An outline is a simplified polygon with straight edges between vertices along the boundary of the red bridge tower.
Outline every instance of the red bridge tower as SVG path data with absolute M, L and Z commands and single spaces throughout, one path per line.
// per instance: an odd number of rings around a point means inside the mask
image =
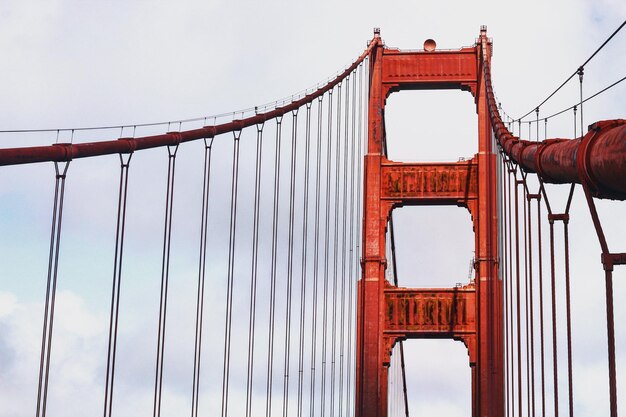
M 468 350 L 472 379 L 472 416 L 502 416 L 504 411 L 504 392 L 501 281 L 498 272 L 498 224 L 496 192 L 496 164 L 483 70 L 491 58 L 491 45 L 484 27 L 475 46 L 453 51 L 437 51 L 425 45 L 425 51 L 403 51 L 385 48 L 377 32 L 370 56 L 370 81 L 368 136 L 368 149 L 365 157 L 362 276 L 359 282 L 357 348 L 356 417 L 385 417 L 387 413 L 388 368 L 392 349 L 397 340 L 412 338 L 448 338 L 464 342 Z M 454 205 L 468 209 L 471 213 L 475 235 L 475 259 L 476 282 L 460 288 L 428 289 L 411 289 L 395 287 L 385 280 L 386 259 L 385 248 L 387 223 L 392 209 L 405 205 Z M 459 89 L 470 92 L 474 96 L 478 118 L 478 153 L 472 160 L 453 163 L 397 163 L 386 159 L 383 154 L 384 126 L 384 109 L 387 96 L 396 91 L 419 89 Z

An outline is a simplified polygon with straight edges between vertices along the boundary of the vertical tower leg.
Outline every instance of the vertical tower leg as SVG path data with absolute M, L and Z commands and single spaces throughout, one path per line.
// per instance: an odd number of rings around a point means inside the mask
M 378 43 L 370 56 L 370 86 L 368 132 L 368 149 L 365 157 L 363 229 L 362 277 L 359 283 L 357 325 L 356 417 L 377 417 L 386 415 L 387 373 L 382 364 L 382 303 L 384 298 L 385 248 L 385 223 L 381 211 L 380 188 L 383 128 L 383 111 L 384 99 L 382 91 L 382 42 L 378 36 L 372 41 Z
M 502 364 L 502 334 L 500 330 L 502 323 L 501 316 L 501 287 L 498 272 L 497 231 L 496 168 L 495 155 L 492 148 L 492 134 L 484 78 L 483 65 L 487 64 L 490 57 L 491 49 L 486 34 L 486 29 L 482 27 L 480 40 L 482 54 L 478 76 L 477 103 L 479 151 L 478 157 L 479 166 L 478 226 L 476 233 L 477 280 L 479 303 L 479 347 L 478 364 L 479 380 L 478 393 L 480 405 L 480 416 L 500 416 L 504 408 L 502 388 L 504 384 Z

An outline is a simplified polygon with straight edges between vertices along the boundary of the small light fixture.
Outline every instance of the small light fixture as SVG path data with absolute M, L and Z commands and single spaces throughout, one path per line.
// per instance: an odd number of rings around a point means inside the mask
M 435 50 L 436 46 L 436 42 L 432 39 L 426 39 L 428 40 L 424 41 L 424 45 L 423 47 L 425 52 L 432 52 Z

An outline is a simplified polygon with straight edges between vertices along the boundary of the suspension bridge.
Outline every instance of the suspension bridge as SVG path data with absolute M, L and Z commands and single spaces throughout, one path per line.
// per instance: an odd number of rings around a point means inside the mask
M 107 299 L 106 341 L 92 360 L 102 369 L 101 391 L 87 395 L 98 397 L 104 417 L 137 413 L 127 403 L 139 401 L 155 416 L 176 414 L 235 416 L 410 416 L 403 343 L 410 339 L 449 339 L 465 345 L 471 385 L 471 416 L 575 415 L 574 384 L 583 384 L 572 373 L 572 328 L 570 279 L 570 217 L 576 192 L 585 214 L 593 224 L 599 251 L 587 255 L 604 277 L 604 302 L 588 307 L 605 312 L 606 351 L 606 376 L 589 389 L 607 401 L 611 416 L 618 416 L 618 379 L 626 372 L 618 366 L 614 306 L 613 270 L 626 263 L 624 249 L 608 241 L 604 232 L 616 226 L 604 221 L 597 202 L 626 200 L 626 120 L 601 120 L 585 125 L 584 103 L 625 80 L 620 79 L 598 93 L 583 95 L 585 67 L 622 28 L 623 23 L 563 84 L 524 116 L 514 118 L 505 113 L 495 95 L 491 72 L 492 42 L 483 26 L 473 46 L 452 50 L 439 49 L 430 38 L 418 51 L 386 47 L 377 28 L 363 53 L 346 69 L 326 82 L 280 101 L 219 115 L 161 123 L 64 129 L 2 131 L 9 135 L 56 133 L 54 145 L 0 149 L 0 163 L 13 174 L 52 166 L 45 176 L 50 183 L 46 243 L 22 259 L 7 259 L 5 268 L 20 280 L 45 280 L 36 358 L 25 371 L 32 374 L 32 403 L 10 404 L 11 413 L 41 416 L 63 414 L 64 405 L 53 393 L 80 404 L 63 377 L 72 361 L 58 355 L 66 334 L 54 321 L 70 300 L 59 296 L 64 279 L 91 276 L 103 278 L 95 299 Z M 462 90 L 473 97 L 477 118 L 476 155 L 450 162 L 397 162 L 389 159 L 385 112 L 387 98 L 401 90 L 451 90 Z M 397 268 L 393 210 L 408 206 L 450 206 L 469 212 L 474 236 L 474 255 L 468 280 L 448 288 L 404 288 Z M 110 243 L 90 268 L 77 268 L 65 254 L 66 241 L 88 248 L 90 240 L 77 234 L 66 236 L 64 228 L 90 206 L 89 200 L 106 201 L 102 216 L 115 220 Z M 545 116 L 541 107 L 569 82 L 579 82 L 580 99 L 566 110 Z M 550 138 L 547 121 L 563 114 L 574 115 L 572 138 Z M 168 404 L 168 377 L 187 381 L 186 404 Z M 152 297 L 154 305 L 140 324 L 124 322 L 142 299 Z M 159 213 L 134 211 L 133 203 L 160 194 Z M 136 239 L 141 232 L 156 237 L 148 245 L 158 250 L 159 257 L 148 256 Z M 91 195 L 72 196 L 73 182 L 92 182 Z M 130 381 L 149 388 L 149 396 L 129 399 Z M 19 266 L 37 264 L 42 276 L 19 276 Z M 74 141 L 74 134 L 84 131 L 103 136 L 88 142 Z M 136 177 L 150 177 L 151 189 L 132 188 Z M 149 363 L 139 374 L 127 374 L 132 362 Z M 12 245 L 20 246 L 20 234 L 2 233 Z M 173 346 L 184 346 L 185 357 L 168 356 Z M 115 182 L 115 192 L 102 188 L 101 176 Z M 160 157 L 159 165 L 142 163 L 144 154 Z M 186 289 L 187 298 L 172 297 L 172 286 Z M 179 249 L 185 256 L 172 258 Z

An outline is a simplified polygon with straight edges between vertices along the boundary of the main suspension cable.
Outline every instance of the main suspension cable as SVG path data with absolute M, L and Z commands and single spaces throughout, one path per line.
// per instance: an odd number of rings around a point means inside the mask
M 535 106 L 529 111 L 522 116 L 516 119 L 518 120 L 522 120 L 544 104 L 551 98 L 564 86 L 576 75 L 580 73 L 578 72 L 585 67 L 608 43 L 626 24 L 626 19 L 592 54 L 586 61 L 582 64 L 558 87 L 546 98 L 542 102 Z
M 573 109 L 582 103 L 586 103 L 587 102 L 610 89 L 616 86 L 625 80 L 626 80 L 626 76 L 616 81 L 604 88 L 598 91 L 592 95 L 580 101 L 580 100 L 575 104 L 568 107 L 562 110 L 552 114 L 542 119 L 546 122 L 550 119 L 566 112 Z

